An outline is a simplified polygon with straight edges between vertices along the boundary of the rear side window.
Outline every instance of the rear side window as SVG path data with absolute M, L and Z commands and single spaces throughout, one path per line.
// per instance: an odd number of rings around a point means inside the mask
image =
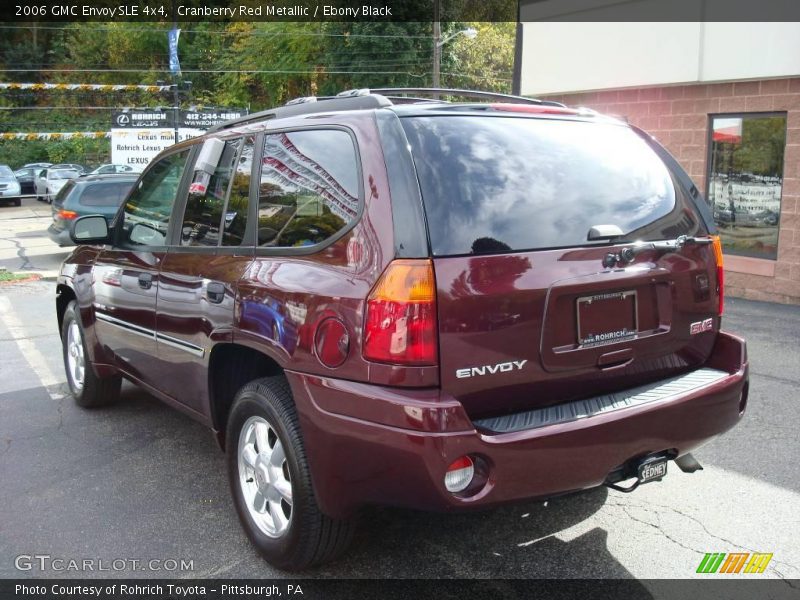
M 626 239 L 658 239 L 696 232 L 699 220 L 683 209 L 687 199 L 679 199 L 670 173 L 646 142 L 625 126 L 574 121 L 504 117 L 431 116 L 401 119 L 411 146 L 423 196 L 433 252 L 437 256 L 490 253 L 586 245 L 589 228 L 598 225 L 617 225 Z
M 124 181 L 90 184 L 84 185 L 78 199 L 79 204 L 88 207 L 118 207 L 134 184 L 134 180 Z
M 349 134 L 340 130 L 307 130 L 266 135 L 259 187 L 258 226 L 258 245 L 264 247 L 292 247 L 313 246 L 331 238 L 355 220 L 359 206 L 358 164 L 354 144 Z

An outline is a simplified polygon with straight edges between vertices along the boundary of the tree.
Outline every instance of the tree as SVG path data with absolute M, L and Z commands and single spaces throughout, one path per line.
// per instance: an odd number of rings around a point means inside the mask
M 442 80 L 449 87 L 463 87 L 496 92 L 510 93 L 512 81 L 516 28 L 516 24 L 512 22 L 489 23 L 485 22 L 460 23 L 463 29 L 469 27 L 477 30 L 477 36 L 472 40 L 460 34 L 446 46 L 444 51 Z M 445 63 L 445 56 L 449 62 Z

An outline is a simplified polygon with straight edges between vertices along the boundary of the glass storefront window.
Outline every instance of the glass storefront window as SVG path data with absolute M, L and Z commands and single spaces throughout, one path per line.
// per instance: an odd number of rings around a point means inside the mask
M 786 132 L 786 114 L 745 114 L 715 116 L 711 117 L 709 172 L 707 197 L 726 253 L 775 260 L 777 255 Z

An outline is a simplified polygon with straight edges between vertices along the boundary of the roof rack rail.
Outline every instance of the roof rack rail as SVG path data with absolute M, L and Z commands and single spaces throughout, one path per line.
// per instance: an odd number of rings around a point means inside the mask
M 212 133 L 228 129 L 245 124 L 258 121 L 331 111 L 355 110 L 386 107 L 392 105 L 391 101 L 381 95 L 375 94 L 366 94 L 337 97 L 321 97 L 317 98 L 311 97 L 300 98 L 295 101 L 289 101 L 286 105 L 246 115 L 223 123 L 209 129 L 206 133 Z
M 400 94 L 433 95 L 451 95 L 482 100 L 495 100 L 503 102 L 557 106 L 564 107 L 562 103 L 551 101 L 493 92 L 448 88 L 374 88 L 370 90 L 373 94 L 389 95 Z

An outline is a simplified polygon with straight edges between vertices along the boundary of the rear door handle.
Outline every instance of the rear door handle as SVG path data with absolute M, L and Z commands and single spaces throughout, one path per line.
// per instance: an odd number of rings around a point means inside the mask
M 206 290 L 206 294 L 209 301 L 213 303 L 220 303 L 224 300 L 225 292 L 225 287 L 222 283 L 218 282 L 210 282 L 207 286 Z
M 138 278 L 139 286 L 143 289 L 150 289 L 152 286 L 152 282 L 153 278 L 151 273 L 140 273 Z

